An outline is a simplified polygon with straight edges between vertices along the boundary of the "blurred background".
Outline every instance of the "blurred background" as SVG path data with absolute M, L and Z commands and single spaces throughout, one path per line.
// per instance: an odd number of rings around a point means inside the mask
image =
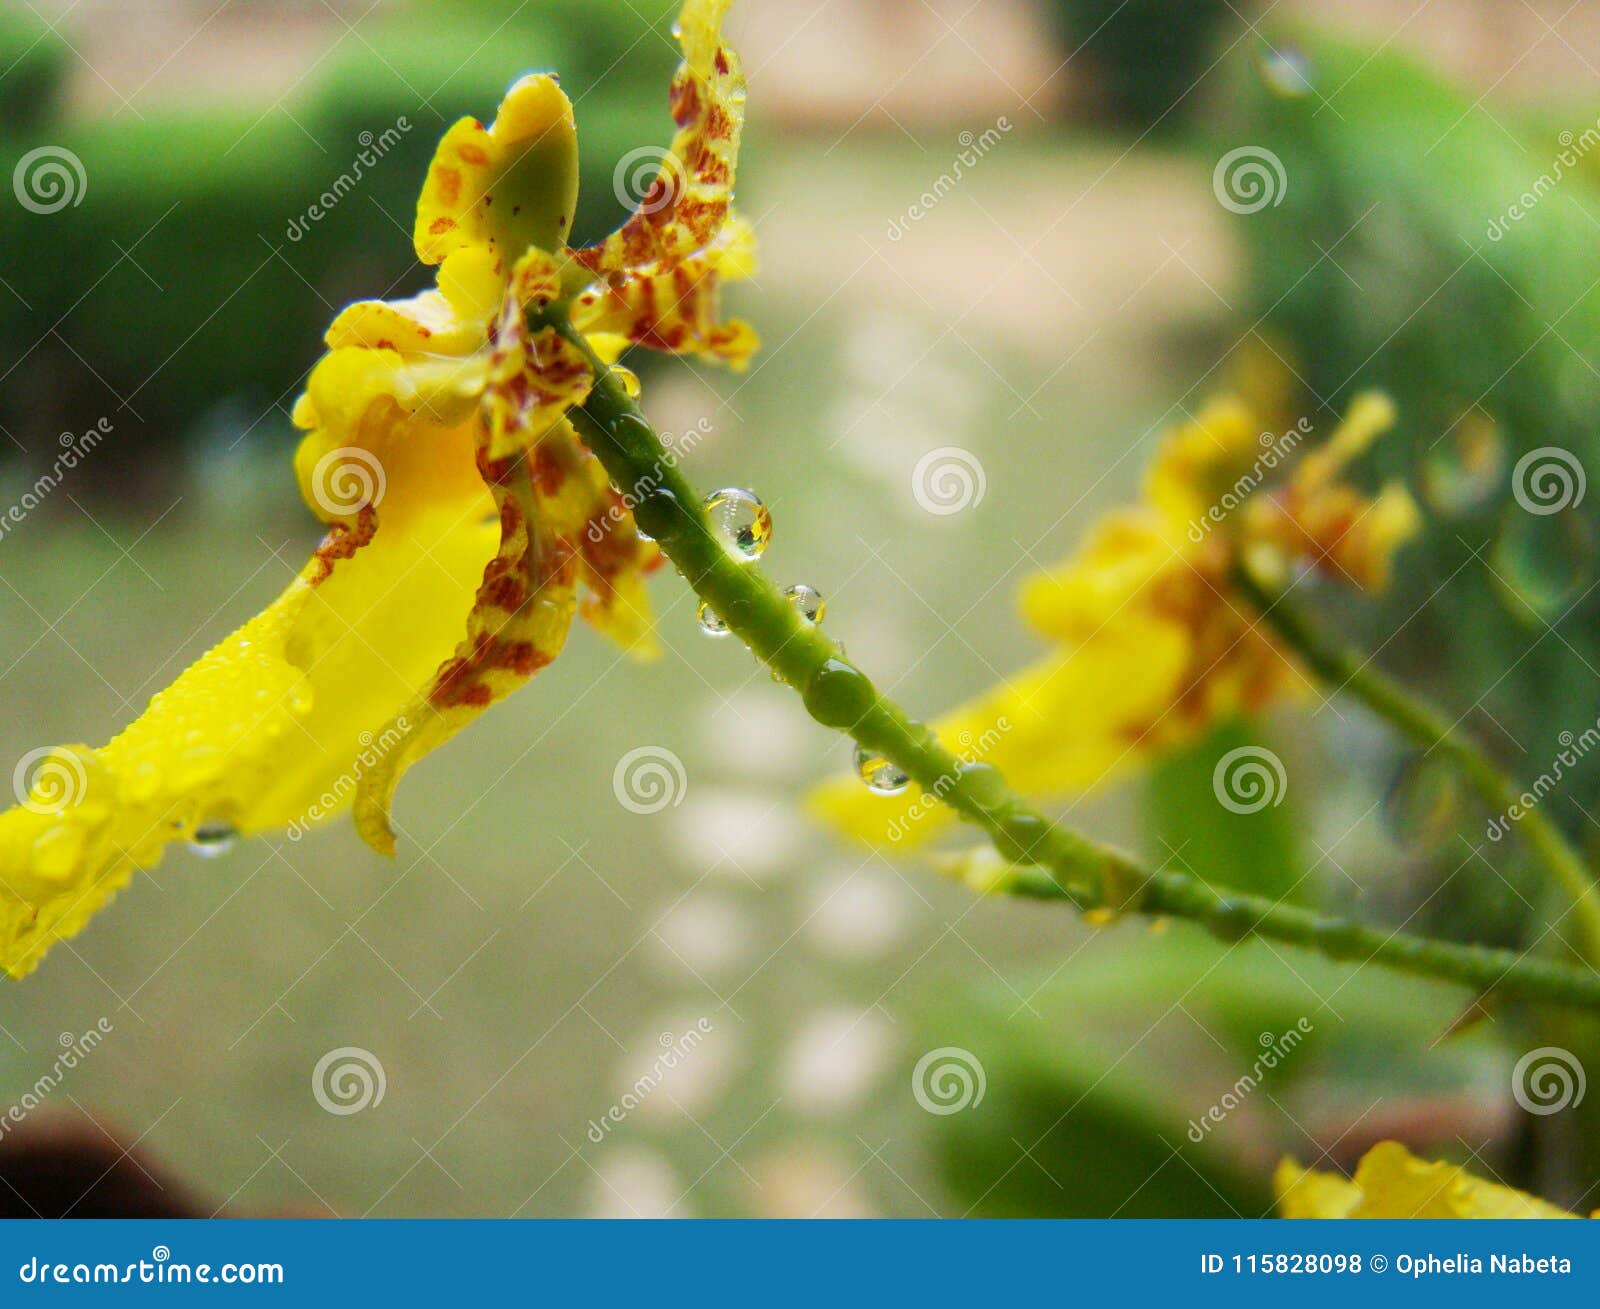
M 1262 1215 L 1281 1155 L 1339 1168 L 1388 1135 L 1576 1206 L 1600 1174 L 1600 1147 L 1581 1106 L 1555 1116 L 1520 1108 L 1510 1070 L 1533 1047 L 1595 1048 L 1592 1033 L 1435 986 L 1136 922 L 1094 932 L 1057 907 L 992 901 L 835 841 L 802 814 L 803 787 L 849 759 L 742 650 L 701 636 L 688 592 L 666 574 L 654 586 L 666 658 L 641 670 L 584 629 L 534 684 L 412 772 L 399 794 L 400 858 L 381 861 L 341 822 L 308 839 L 247 841 L 207 858 L 179 849 L 25 983 L 0 988 L 0 1107 L 18 1103 L 87 1030 L 105 1034 L 0 1140 L 0 1210 L 359 1215 Z M 1277 373 L 1322 432 L 1357 389 L 1387 386 L 1403 421 L 1367 475 L 1406 478 L 1430 523 L 1383 604 L 1319 593 L 1340 628 L 1531 777 L 1600 714 L 1592 501 L 1543 517 L 1512 509 L 1508 473 L 1522 451 L 1553 445 L 1593 459 L 1600 372 L 1600 7 L 1586 0 L 1279 0 L 740 0 L 730 29 L 749 70 L 751 116 L 738 196 L 761 238 L 762 271 L 734 300 L 768 344 L 743 377 L 645 361 L 646 406 L 666 432 L 706 431 L 688 466 L 700 486 L 750 486 L 774 511 L 773 574 L 823 592 L 829 626 L 904 704 L 934 713 L 1040 653 L 1014 609 L 1020 580 L 1066 555 L 1098 512 L 1130 497 L 1159 434 L 1239 378 Z M 351 297 L 409 294 L 432 281 L 410 252 L 411 206 L 436 139 L 461 114 L 486 117 L 519 72 L 555 67 L 576 104 L 584 166 L 578 237 L 603 234 L 623 213 L 613 173 L 630 148 L 666 143 L 673 6 L 664 0 L 3 1 L 0 37 L 0 221 L 0 504 L 23 504 L 62 451 L 97 430 L 91 452 L 0 536 L 0 757 L 114 734 L 169 678 L 282 589 L 318 535 L 290 476 L 290 408 L 328 320 Z M 1243 724 L 1133 780 L 1060 807 L 1094 832 L 1235 884 L 1462 939 L 1549 948 L 1539 881 L 1453 785 L 1342 699 Z M 1291 779 L 1284 805 L 1239 817 L 1213 803 L 1212 760 L 1239 741 L 1271 741 Z M 954 446 L 982 469 L 984 492 L 958 513 L 930 514 L 913 490 L 919 460 Z M 619 760 L 648 745 L 683 761 L 673 804 L 636 814 L 612 790 Z M 1248 144 L 1282 164 L 1272 204 L 1227 203 L 1212 174 L 1224 153 Z M 1596 845 L 1596 770 L 1585 762 L 1545 802 L 1578 841 Z M 359 1113 L 327 1108 L 328 1059 L 354 1049 L 370 1083 Z M 1216 1122 L 1199 1123 L 1292 1028 L 1291 1052 Z M 970 1087 L 955 1111 L 927 1094 L 929 1069 L 954 1060 Z M 22 195 L 28 159 L 62 165 L 61 190 Z

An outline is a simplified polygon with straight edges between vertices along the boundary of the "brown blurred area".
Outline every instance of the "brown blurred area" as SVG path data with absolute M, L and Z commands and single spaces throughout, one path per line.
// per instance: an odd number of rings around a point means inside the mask
M 215 1216 L 216 1206 L 203 1204 L 185 1185 L 142 1154 L 136 1141 L 123 1138 L 116 1129 L 81 1114 L 55 1112 L 41 1115 L 0 1137 L 0 1219 L 31 1218 L 146 1218 Z

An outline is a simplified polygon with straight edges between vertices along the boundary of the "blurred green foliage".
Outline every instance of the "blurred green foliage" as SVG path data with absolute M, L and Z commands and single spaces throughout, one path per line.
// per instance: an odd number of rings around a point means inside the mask
M 1233 890 L 1268 896 L 1287 903 L 1307 903 L 1316 900 L 1315 880 L 1305 876 L 1299 808 L 1286 785 L 1271 785 L 1263 792 L 1261 806 L 1244 812 L 1202 800 L 1218 792 L 1217 770 L 1229 752 L 1262 746 L 1260 726 L 1230 719 L 1202 740 L 1154 761 L 1145 780 L 1144 813 L 1149 861 L 1158 866 L 1168 866 L 1212 879 Z
M 16 365 L 0 398 L 0 420 L 29 447 L 48 452 L 58 431 L 81 431 L 109 414 L 118 434 L 90 472 L 106 483 L 160 463 L 145 456 L 182 438 L 212 406 L 231 401 L 268 426 L 280 426 L 332 312 L 357 295 L 408 293 L 428 280 L 410 250 L 411 214 L 428 162 L 442 129 L 464 113 L 490 118 L 502 92 L 523 71 L 555 68 L 576 105 L 584 161 L 577 238 L 608 231 L 623 212 L 612 179 L 617 160 L 635 145 L 664 144 L 671 132 L 665 90 L 674 61 L 669 0 L 450 4 L 442 0 L 415 0 L 362 24 L 360 34 L 343 37 L 282 103 L 130 111 L 84 120 L 62 116 L 60 91 L 68 65 L 62 42 L 24 14 L 0 21 L 0 66 L 11 66 L 0 105 L 0 165 L 9 175 L 25 153 L 43 144 L 69 149 L 81 161 L 86 184 L 77 203 L 46 214 L 0 205 L 0 240 L 10 292 L 0 298 L 0 347 Z
M 1521 117 L 1465 91 L 1406 55 L 1299 33 L 1242 47 L 1232 66 L 1240 111 L 1207 144 L 1207 165 L 1244 144 L 1282 164 L 1266 201 L 1236 219 L 1251 286 L 1238 328 L 1259 332 L 1304 382 L 1300 402 L 1326 433 L 1356 391 L 1381 386 L 1397 400 L 1401 425 L 1367 460 L 1367 479 L 1403 478 L 1425 511 L 1425 534 L 1404 554 L 1393 591 L 1377 601 L 1323 585 L 1297 594 L 1330 627 L 1437 701 L 1529 785 L 1600 715 L 1596 495 L 1553 515 L 1530 513 L 1513 494 L 1518 459 L 1554 446 L 1588 470 L 1600 465 L 1600 152 L 1589 153 L 1593 106 Z M 1488 1103 L 1503 1089 L 1506 1054 L 1546 1040 L 1594 1058 L 1593 1024 L 1527 1012 L 1440 1043 L 1462 1002 L 1451 990 L 1251 946 L 1227 951 L 1187 926 L 1060 971 L 1022 1006 L 1014 992 L 953 998 L 928 1012 L 922 1032 L 928 1046 L 959 1032 L 986 1032 L 987 1098 L 952 1126 L 939 1119 L 927 1131 L 952 1191 L 977 1214 L 1259 1215 L 1271 1206 L 1263 1183 L 1280 1154 L 1312 1155 L 1381 1102 L 1410 1125 L 1412 1146 L 1449 1156 L 1457 1145 L 1427 1129 L 1443 1101 Z M 1458 787 L 1448 814 L 1430 790 L 1431 840 L 1393 833 L 1410 878 L 1354 864 L 1345 872 L 1381 898 L 1404 886 L 1408 903 L 1388 906 L 1418 929 L 1559 952 L 1544 924 L 1562 915 L 1512 837 L 1490 846 L 1481 809 Z M 1194 870 L 1220 870 L 1230 886 L 1350 904 L 1352 885 L 1323 871 L 1304 879 L 1303 816 L 1274 808 L 1239 816 L 1205 803 L 1213 763 L 1234 746 L 1262 742 L 1262 726 L 1235 724 L 1155 765 L 1145 782 L 1143 815 L 1152 858 Z M 1558 1125 L 1526 1118 L 1503 1167 L 1542 1193 L 1576 1198 L 1593 1175 L 1593 1114 Z M 1315 1036 L 1259 1084 L 1225 1125 L 1192 1140 L 1196 1099 L 1222 1094 L 1295 1014 L 1311 1014 Z M 1591 849 L 1600 761 L 1585 757 L 1542 803 Z M 1150 70 L 1129 115 L 1160 113 L 1176 92 Z M 1115 5 L 1066 5 L 1078 23 Z M 1235 1034 L 1222 1050 L 1200 1033 Z M 1174 1037 L 1199 1037 L 1193 1052 L 1173 1045 Z
M 1399 402 L 1400 430 L 1375 451 L 1373 475 L 1406 477 L 1426 512 L 1426 535 L 1402 556 L 1398 583 L 1380 607 L 1348 612 L 1352 635 L 1369 645 L 1383 644 L 1383 661 L 1440 701 L 1527 782 L 1550 767 L 1564 733 L 1581 734 L 1600 714 L 1600 631 L 1594 599 L 1597 496 L 1554 515 L 1531 514 L 1516 502 L 1512 486 L 1519 457 L 1556 446 L 1590 469 L 1600 460 L 1600 370 L 1600 185 L 1592 161 L 1568 172 L 1518 221 L 1507 217 L 1572 138 L 1526 124 L 1500 106 L 1487 106 L 1407 55 L 1299 34 L 1310 90 L 1290 96 L 1250 75 L 1244 120 L 1227 136 L 1272 150 L 1284 167 L 1281 201 L 1238 219 L 1253 283 L 1250 318 L 1288 347 L 1320 427 L 1359 389 L 1382 386 Z M 1523 943 L 1541 894 L 1507 840 L 1493 856 L 1502 874 L 1452 878 L 1426 911 L 1443 930 Z M 1587 757 L 1546 803 L 1581 840 L 1588 839 L 1600 761 Z M 1465 849 L 1452 841 L 1423 896 L 1459 864 Z M 1471 811 L 1460 818 L 1478 844 L 1488 815 Z M 1577 134 L 1595 122 L 1593 108 L 1572 114 L 1566 126 Z
M 0 60 L 6 74 L 0 80 L 0 122 L 8 132 L 34 131 L 52 119 L 59 109 L 71 57 L 66 43 L 50 31 L 33 14 L 10 8 L 0 10 Z
M 945 1181 L 965 1210 L 987 1217 L 1261 1217 L 1271 1211 L 1271 1169 L 1285 1153 L 1316 1161 L 1382 1101 L 1392 1108 L 1411 1100 L 1427 1123 L 1429 1100 L 1476 1095 L 1503 1082 L 1507 1061 L 1494 1034 L 1480 1029 L 1438 1044 L 1460 1005 L 1459 994 L 1450 986 L 1301 956 L 1288 959 L 1259 943 L 1222 952 L 1202 931 L 1185 923 L 1159 934 L 1131 922 L 1093 942 L 1075 967 L 1060 969 L 1025 999 L 955 987 L 917 1018 L 921 1048 L 949 1045 L 951 1033 L 984 1035 L 970 1052 L 985 1068 L 984 1098 L 926 1128 Z M 1419 1147 L 1455 1148 L 1442 1121 Z
M 1132 130 L 1142 133 L 1154 130 L 1172 131 L 1186 123 L 1197 107 L 1195 92 L 1217 57 L 1221 35 L 1254 6 L 1242 0 L 1188 0 L 1176 4 L 1168 0 L 1054 0 L 1049 7 L 1070 58 L 1081 61 L 1080 71 L 1093 73 L 1099 108 Z

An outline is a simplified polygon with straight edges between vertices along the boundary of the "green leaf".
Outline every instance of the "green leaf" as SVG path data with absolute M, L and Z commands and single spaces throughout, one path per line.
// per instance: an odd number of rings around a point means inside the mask
M 1159 758 L 1145 780 L 1146 848 L 1150 860 L 1204 877 L 1213 884 L 1296 903 L 1313 900 L 1314 882 L 1305 877 L 1292 800 L 1296 788 L 1277 753 L 1268 747 L 1260 727 L 1236 719 L 1219 726 L 1204 740 Z
M 1489 1119 L 1506 1096 L 1509 1056 L 1490 1024 L 1438 1041 L 1465 1004 L 1460 988 L 1276 951 L 1262 942 L 1226 948 L 1185 923 L 1159 935 L 1132 922 L 1103 932 L 1019 1007 L 1016 994 L 959 997 L 917 1018 L 920 1052 L 951 1047 L 969 1052 L 984 1067 L 984 1098 L 959 1112 L 931 1116 L 924 1132 L 958 1208 L 985 1216 L 1260 1216 L 1269 1211 L 1271 1170 L 1285 1153 L 1313 1159 L 1341 1138 L 1357 1146 L 1363 1127 L 1403 1114 L 1427 1124 L 1431 1103 L 1478 1105 Z

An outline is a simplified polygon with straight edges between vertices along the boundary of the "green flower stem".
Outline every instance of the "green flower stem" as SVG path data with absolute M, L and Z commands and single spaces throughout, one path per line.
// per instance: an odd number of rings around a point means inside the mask
M 998 888 L 1036 897 L 1067 899 L 1082 910 L 1135 911 L 1195 920 L 1230 942 L 1256 935 L 1307 946 L 1336 959 L 1382 962 L 1398 969 L 1461 983 L 1479 992 L 1600 1010 L 1600 973 L 1498 951 L 1380 931 L 1256 897 L 1232 895 L 1180 872 L 1145 870 L 1127 855 L 1043 817 L 989 764 L 963 762 L 875 687 L 822 629 L 806 621 L 758 567 L 729 553 L 708 519 L 702 500 L 624 387 L 555 305 L 532 317 L 534 327 L 550 326 L 586 355 L 595 375 L 590 398 L 571 416 L 633 511 L 640 529 L 652 537 L 694 590 L 764 664 L 799 692 L 810 715 L 902 769 L 922 788 L 985 832 L 1004 859 L 1017 866 L 999 879 Z
M 1245 565 L 1236 570 L 1237 584 L 1263 618 L 1324 684 L 1355 696 L 1415 744 L 1450 761 L 1492 807 L 1508 817 L 1524 790 L 1481 751 L 1474 741 L 1447 718 L 1375 669 L 1361 653 L 1336 644 L 1276 587 Z M 1592 966 L 1600 966 L 1600 890 L 1587 863 L 1544 812 L 1523 806 L 1523 814 L 1512 824 L 1573 904 L 1582 957 Z
M 1260 897 L 1234 894 L 1182 873 L 1163 871 L 1150 874 L 1136 908 L 1141 913 L 1187 919 L 1202 924 L 1224 941 L 1240 940 L 1254 933 L 1311 949 L 1337 960 L 1381 963 L 1398 970 L 1460 983 L 1483 995 L 1492 992 L 1500 997 L 1552 1001 L 1593 1008 L 1598 974 L 1584 968 L 1523 956 L 1511 951 L 1468 946 L 1379 929 L 1277 903 Z M 1044 868 L 1013 866 L 965 879 L 975 890 L 1041 900 L 1064 900 L 1065 894 Z

